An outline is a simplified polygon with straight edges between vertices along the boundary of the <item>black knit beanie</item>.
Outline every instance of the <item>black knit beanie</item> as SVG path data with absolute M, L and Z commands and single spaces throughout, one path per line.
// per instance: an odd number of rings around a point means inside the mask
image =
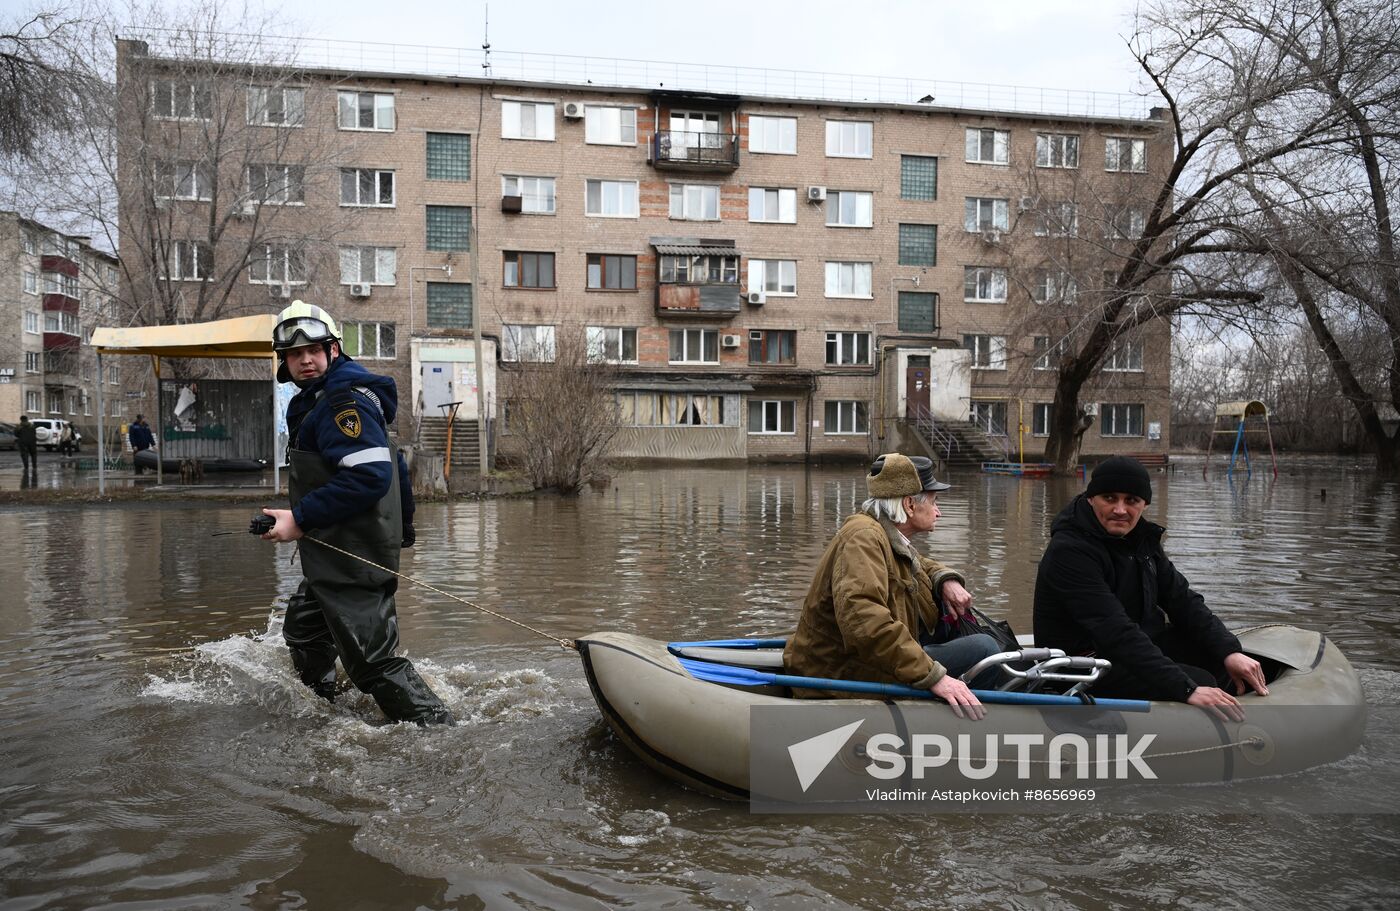
M 1145 503 L 1150 504 L 1152 496 L 1150 477 L 1147 471 L 1140 462 L 1132 458 L 1123 456 L 1113 456 L 1096 466 L 1084 494 L 1091 497 L 1098 494 L 1114 492 L 1130 494 L 1141 498 Z

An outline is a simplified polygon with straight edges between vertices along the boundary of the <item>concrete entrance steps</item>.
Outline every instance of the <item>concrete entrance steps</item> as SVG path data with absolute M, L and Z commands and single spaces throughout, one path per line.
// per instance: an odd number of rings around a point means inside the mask
M 455 468 L 461 467 L 479 470 L 480 459 L 477 422 L 457 420 L 453 428 L 451 465 Z M 447 430 L 447 418 L 424 416 L 420 421 L 418 444 L 421 450 L 441 455 L 446 454 Z

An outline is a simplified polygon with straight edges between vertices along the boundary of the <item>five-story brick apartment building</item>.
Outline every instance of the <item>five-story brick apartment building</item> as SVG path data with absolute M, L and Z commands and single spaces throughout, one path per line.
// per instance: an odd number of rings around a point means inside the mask
M 159 281 L 209 282 L 232 257 L 239 276 L 224 315 L 269 311 L 296 297 L 327 306 L 347 326 L 347 351 L 398 380 L 411 422 L 438 414 L 439 399 L 471 400 L 472 329 L 480 332 L 488 365 L 507 371 L 552 358 L 563 333 L 584 338 L 596 356 L 617 363 L 622 457 L 790 459 L 857 457 L 909 443 L 915 416 L 944 425 L 972 422 L 1015 448 L 1019 421 L 1031 453 L 1048 429 L 1056 358 L 1083 321 L 1079 303 L 1096 293 L 1144 218 L 1143 196 L 1170 155 L 1170 140 L 1153 117 L 1074 117 L 893 104 L 324 69 L 222 68 L 215 78 L 150 55 L 142 42 L 121 41 L 119 89 L 151 97 L 156 127 L 122 139 L 155 174 L 160 216 L 170 225 Z M 1123 341 L 1082 397 L 1095 415 L 1083 452 L 1166 450 L 1171 329 L 1157 320 Z M 189 142 L 189 122 L 226 116 L 231 109 L 258 138 L 235 158 Z M 149 194 L 129 164 L 122 174 L 123 225 L 138 225 Z M 488 396 L 487 417 L 496 420 L 507 409 Z M 255 234 L 271 213 L 281 218 L 276 230 Z

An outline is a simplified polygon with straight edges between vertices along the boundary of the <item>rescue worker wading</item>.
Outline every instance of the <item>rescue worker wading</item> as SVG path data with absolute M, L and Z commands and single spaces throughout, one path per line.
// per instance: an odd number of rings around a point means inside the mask
M 386 428 L 398 410 L 394 380 L 372 374 L 341 352 L 337 324 L 322 308 L 296 300 L 279 314 L 273 344 L 279 358 L 278 381 L 296 383 L 300 390 L 287 409 L 290 510 L 263 509 L 277 524 L 262 537 L 272 541 L 297 541 L 306 533 L 397 572 L 400 548 L 413 545 L 413 502 L 403 456 L 395 457 Z M 426 724 L 453 724 L 451 713 L 406 659 L 395 655 L 398 640 L 394 597 L 398 578 L 312 541 L 298 546 L 304 578 L 288 605 L 283 633 L 300 679 L 325 699 L 334 699 L 336 654 L 356 688 L 371 696 L 391 720 Z

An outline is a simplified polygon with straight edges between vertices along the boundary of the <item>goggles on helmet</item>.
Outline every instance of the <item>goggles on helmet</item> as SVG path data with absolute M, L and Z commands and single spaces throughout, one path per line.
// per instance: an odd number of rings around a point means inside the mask
M 329 326 L 322 320 L 311 317 L 300 317 L 284 321 L 275 327 L 273 335 L 274 346 L 279 349 L 289 348 L 298 346 L 297 339 L 299 335 L 302 340 L 299 344 L 312 344 L 331 340 L 333 336 Z

